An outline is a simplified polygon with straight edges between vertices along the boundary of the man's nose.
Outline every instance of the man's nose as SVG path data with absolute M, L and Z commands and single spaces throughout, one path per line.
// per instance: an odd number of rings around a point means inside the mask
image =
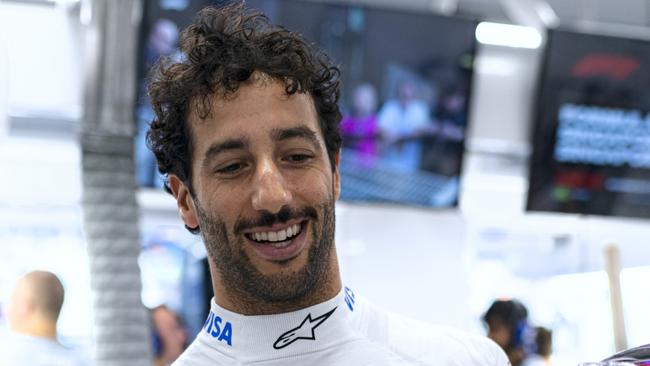
M 282 207 L 288 205 L 292 198 L 291 193 L 281 172 L 276 165 L 276 164 L 270 161 L 264 161 L 258 165 L 252 195 L 252 205 L 254 210 L 264 210 L 273 213 L 279 212 Z

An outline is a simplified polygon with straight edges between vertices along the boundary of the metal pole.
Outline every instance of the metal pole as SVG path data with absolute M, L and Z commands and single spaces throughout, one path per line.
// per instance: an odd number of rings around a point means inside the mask
M 81 138 L 84 227 L 90 259 L 90 269 L 94 311 L 95 361 L 96 366 L 150 366 L 152 362 L 148 314 L 141 301 L 141 281 L 137 258 L 140 252 L 138 217 L 135 182 L 133 105 L 135 97 L 136 49 L 141 3 L 136 0 L 90 0 L 82 2 L 81 19 L 84 28 L 85 64 L 83 117 Z
M 621 351 L 627 349 L 626 329 L 625 325 L 623 309 L 622 296 L 620 282 L 620 263 L 619 250 L 617 246 L 612 244 L 605 248 L 605 256 L 607 269 L 607 273 L 609 278 L 610 297 L 612 312 L 613 326 L 616 351 Z

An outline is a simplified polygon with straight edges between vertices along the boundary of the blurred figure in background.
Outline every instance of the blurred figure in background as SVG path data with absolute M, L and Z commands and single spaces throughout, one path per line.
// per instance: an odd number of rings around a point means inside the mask
M 185 349 L 187 345 L 187 333 L 178 315 L 163 304 L 151 310 L 151 317 L 153 329 L 154 355 L 154 362 L 155 366 L 167 366 L 172 364 L 181 354 Z
M 59 279 L 52 273 L 44 271 L 34 271 L 25 275 L 18 281 L 9 303 L 8 316 L 10 330 L 14 333 L 0 347 L 0 365 L 23 366 L 79 366 L 88 364 L 81 356 L 74 351 L 63 346 L 57 341 L 57 322 L 64 300 L 64 289 Z
M 483 317 L 483 319 L 488 328 L 488 337 L 497 343 L 506 353 L 512 365 L 517 366 L 523 365 L 527 352 L 526 339 L 529 334 L 528 317 L 528 310 L 522 303 L 513 299 L 508 300 L 495 300 Z
M 413 172 L 420 168 L 422 149 L 422 138 L 435 132 L 433 124 L 431 123 L 429 106 L 419 97 L 417 85 L 414 81 L 406 79 L 398 83 L 396 99 L 389 99 L 382 107 L 378 113 L 379 128 L 386 143 L 382 156 L 383 160 L 397 170 Z
M 377 154 L 377 140 L 379 136 L 379 131 L 376 114 L 377 102 L 377 93 L 374 87 L 370 84 L 361 84 L 355 88 L 352 103 L 351 113 L 342 119 L 340 126 L 344 146 L 353 150 L 360 154 L 364 163 L 370 165 L 374 162 Z
M 552 364 L 550 357 L 552 352 L 552 331 L 543 327 L 535 327 L 535 342 L 536 348 L 534 353 L 525 359 L 523 366 L 551 366 Z

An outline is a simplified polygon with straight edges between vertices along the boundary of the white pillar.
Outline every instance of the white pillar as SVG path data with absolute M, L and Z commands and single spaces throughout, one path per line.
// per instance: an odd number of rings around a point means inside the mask
M 95 366 L 151 366 L 151 346 L 148 314 L 141 301 L 141 278 L 137 260 L 141 246 L 139 240 L 138 209 L 136 198 L 135 167 L 133 152 L 135 127 L 133 108 L 135 98 L 136 48 L 141 11 L 141 2 L 136 0 L 96 0 L 82 2 L 81 19 L 84 26 L 85 48 L 84 96 L 81 140 L 84 225 L 90 261 L 91 284 L 94 310 Z
M 605 257 L 609 281 L 610 297 L 612 312 L 613 327 L 616 350 L 617 352 L 627 349 L 626 327 L 625 325 L 623 307 L 622 297 L 620 281 L 620 259 L 618 246 L 614 245 L 610 245 L 605 248 Z

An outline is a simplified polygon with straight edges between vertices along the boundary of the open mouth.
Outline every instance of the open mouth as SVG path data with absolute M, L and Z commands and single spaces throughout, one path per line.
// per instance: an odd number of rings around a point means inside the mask
M 262 244 L 269 244 L 275 247 L 283 247 L 289 244 L 291 240 L 295 237 L 299 235 L 302 230 L 302 224 L 295 224 L 291 226 L 282 230 L 276 231 L 270 231 L 250 233 L 246 234 L 249 239 Z
M 285 229 L 276 231 L 267 231 L 245 234 L 249 239 L 262 244 L 270 244 L 276 247 L 281 247 L 286 245 L 295 237 L 299 235 L 302 230 L 302 225 L 298 224 L 294 224 Z
M 287 260 L 294 257 L 300 253 L 306 241 L 305 232 L 308 222 L 309 221 L 305 220 L 281 229 L 267 229 L 260 231 L 245 233 L 245 237 L 251 242 L 253 248 L 264 258 L 275 261 L 280 261 Z

